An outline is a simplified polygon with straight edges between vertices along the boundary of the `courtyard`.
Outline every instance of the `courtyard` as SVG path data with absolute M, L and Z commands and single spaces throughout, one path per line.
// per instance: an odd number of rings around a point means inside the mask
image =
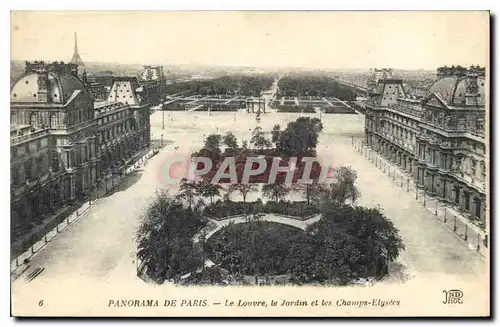
M 249 139 L 256 124 L 255 115 L 243 111 L 212 113 L 192 111 L 188 112 L 153 113 L 151 117 L 151 127 L 152 139 L 171 143 L 140 169 L 141 177 L 119 189 L 111 196 L 104 198 L 76 222 L 73 226 L 56 237 L 43 249 L 33 257 L 29 267 L 13 284 L 13 292 L 57 285 L 61 278 L 74 281 L 95 281 L 109 283 L 118 280 L 143 284 L 136 276 L 136 251 L 135 234 L 141 215 L 158 189 L 167 189 L 172 193 L 176 192 L 178 185 L 165 185 L 159 177 L 162 165 L 172 153 L 188 155 L 199 148 L 207 134 L 233 132 L 238 139 L 238 143 Z M 322 115 L 324 129 L 319 141 L 318 154 L 331 156 L 333 166 L 350 165 L 358 172 L 358 186 L 361 192 L 359 204 L 369 207 L 375 207 L 379 205 L 400 231 L 406 246 L 398 260 L 408 275 L 451 274 L 458 276 L 480 276 L 487 273 L 487 263 L 443 225 L 429 212 L 418 204 L 412 195 L 404 192 L 351 147 L 351 136 L 360 137 L 363 133 L 364 115 Z M 320 118 L 319 114 L 276 113 L 272 112 L 261 116 L 260 126 L 265 131 L 270 131 L 275 124 L 279 124 L 284 128 L 286 124 L 297 119 L 300 115 Z M 43 267 L 43 273 L 26 285 L 25 277 L 35 270 Z M 254 201 L 261 196 L 258 191 L 248 195 L 247 201 Z

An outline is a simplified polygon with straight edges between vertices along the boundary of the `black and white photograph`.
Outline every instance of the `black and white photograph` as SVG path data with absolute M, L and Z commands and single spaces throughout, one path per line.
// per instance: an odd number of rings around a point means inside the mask
M 17 317 L 204 317 L 223 316 L 256 317 L 398 317 L 402 316 L 483 317 L 490 316 L 490 12 L 479 11 L 11 11 L 10 106 L 10 247 L 11 315 Z

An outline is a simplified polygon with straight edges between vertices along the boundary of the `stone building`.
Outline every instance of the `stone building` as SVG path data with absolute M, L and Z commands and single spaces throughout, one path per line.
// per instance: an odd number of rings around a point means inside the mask
M 105 102 L 95 103 L 95 96 L 91 91 L 89 85 L 78 76 L 78 66 L 71 63 L 67 64 L 60 62 L 47 63 L 36 62 L 26 62 L 26 72 L 13 83 L 10 94 L 11 148 L 11 219 L 14 238 L 29 231 L 47 217 L 66 205 L 73 204 L 79 199 L 83 199 L 111 174 L 119 173 L 124 164 L 149 146 L 150 125 L 149 120 L 149 111 L 150 105 L 148 95 L 138 83 L 136 77 L 124 77 L 116 78 Z
M 116 77 L 108 95 L 108 102 L 120 102 L 129 105 L 132 114 L 134 118 L 133 123 L 135 128 L 138 132 L 137 138 L 138 146 L 142 148 L 150 144 L 150 108 L 158 103 L 157 89 L 152 89 L 143 85 L 140 85 L 136 77 Z
M 16 136 L 11 138 L 11 171 L 12 175 L 11 186 L 15 195 L 12 199 L 13 225 L 17 228 L 24 228 L 23 223 L 31 223 L 31 218 L 40 219 L 39 214 L 57 204 L 63 204 L 87 193 L 97 180 L 96 163 L 96 144 L 93 99 L 78 76 L 77 66 L 73 64 L 33 62 L 26 62 L 26 72 L 12 85 L 10 96 L 11 106 L 10 121 L 14 129 L 24 126 L 29 126 L 28 133 L 19 128 Z
M 144 89 L 148 94 L 150 101 L 156 105 L 160 103 L 164 94 L 166 83 L 164 74 L 162 66 L 152 66 L 146 65 L 140 73 L 138 82 L 141 84 Z
M 485 223 L 486 181 L 485 106 L 486 105 L 484 68 L 472 67 L 466 69 L 459 67 L 458 69 L 438 68 L 438 78 L 427 91 L 427 95 L 422 100 L 407 96 L 402 87 L 402 80 L 383 79 L 369 85 L 369 98 L 366 103 L 365 142 L 411 174 L 419 187 L 429 194 L 448 204 L 457 208 L 472 220 L 484 227 Z

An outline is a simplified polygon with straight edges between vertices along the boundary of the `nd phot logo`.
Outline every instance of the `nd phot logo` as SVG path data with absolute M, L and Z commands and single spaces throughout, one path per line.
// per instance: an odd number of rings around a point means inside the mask
M 463 303 L 462 299 L 464 294 L 463 293 L 461 290 L 443 290 L 444 296 L 445 294 L 445 299 L 443 300 L 443 304 L 463 304 Z

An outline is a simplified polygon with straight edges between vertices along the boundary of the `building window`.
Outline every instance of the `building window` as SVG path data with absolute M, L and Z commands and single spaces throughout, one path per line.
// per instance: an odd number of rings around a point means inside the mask
M 50 128 L 52 128 L 54 129 L 58 127 L 59 123 L 59 118 L 57 113 L 52 113 L 50 117 Z
M 477 163 L 476 160 L 472 159 L 471 160 L 471 174 L 474 178 L 476 175 L 476 167 Z
M 482 204 L 480 199 L 476 197 L 474 200 L 475 207 L 474 214 L 477 218 L 480 218 L 481 212 L 481 206 Z
M 53 152 L 52 155 L 51 162 L 52 166 L 52 170 L 55 172 L 59 170 L 59 156 L 57 152 Z
M 26 180 L 30 180 L 32 178 L 31 163 L 32 162 L 28 161 L 24 163 L 24 167 L 25 175 Z
M 468 192 L 464 192 L 464 198 L 465 210 L 468 211 L 470 210 L 470 194 Z
M 15 167 L 11 169 L 11 183 L 13 186 L 17 186 L 19 183 L 19 172 L 17 168 L 18 167 Z
M 12 113 L 10 119 L 10 123 L 14 125 L 17 124 L 17 113 Z
M 30 116 L 29 124 L 33 126 L 34 127 L 38 127 L 39 122 L 38 119 L 38 113 L 31 113 Z

